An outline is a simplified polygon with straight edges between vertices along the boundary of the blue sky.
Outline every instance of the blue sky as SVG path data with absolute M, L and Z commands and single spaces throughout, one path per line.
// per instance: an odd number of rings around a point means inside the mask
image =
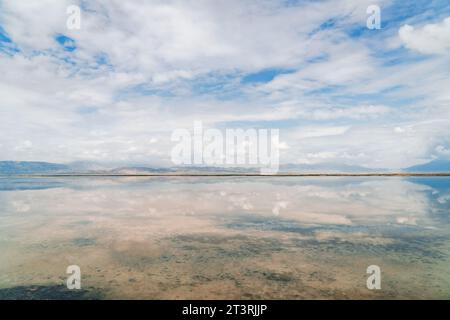
M 191 129 L 194 121 L 202 121 L 206 128 L 279 128 L 283 147 L 280 163 L 307 164 L 331 163 L 395 169 L 450 157 L 450 5 L 448 1 L 343 1 L 237 1 L 137 1 L 12 1 L 0 1 L 0 128 L 9 134 L 0 137 L 0 160 L 34 160 L 56 162 L 86 161 L 170 165 L 171 131 L 180 128 Z M 366 27 L 367 7 L 375 3 L 381 8 L 381 30 L 370 30 Z M 81 6 L 81 28 L 77 30 L 66 29 L 67 7 L 72 4 Z

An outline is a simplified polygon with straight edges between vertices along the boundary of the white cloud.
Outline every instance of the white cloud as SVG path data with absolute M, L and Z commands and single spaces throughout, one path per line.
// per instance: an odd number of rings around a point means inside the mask
M 341 135 L 347 132 L 347 131 L 351 128 L 347 126 L 331 127 L 317 126 L 319 127 L 306 127 L 301 129 L 294 133 L 295 137 L 298 139 L 325 137 L 332 136 Z
M 406 24 L 399 29 L 399 36 L 407 48 L 426 54 L 446 54 L 450 53 L 450 16 L 440 23 L 434 24 L 427 24 L 420 28 L 416 28 Z
M 450 148 L 445 148 L 444 146 L 440 145 L 435 148 L 435 149 L 437 153 L 442 155 L 449 156 L 450 156 Z

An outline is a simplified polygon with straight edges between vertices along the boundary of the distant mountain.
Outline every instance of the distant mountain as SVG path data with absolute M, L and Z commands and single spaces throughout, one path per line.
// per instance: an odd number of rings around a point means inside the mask
M 121 168 L 116 168 L 108 171 L 108 173 L 113 174 L 147 174 L 166 173 L 173 172 L 175 171 L 169 168 L 161 168 L 141 167 L 119 167 Z
M 259 172 L 259 168 L 247 167 L 224 167 L 202 166 L 197 167 L 193 166 L 181 166 L 179 167 L 173 167 L 172 169 L 177 172 L 194 173 L 255 173 Z
M 260 167 L 225 167 L 203 166 L 181 166 L 166 168 L 156 168 L 141 166 L 137 167 L 123 167 L 115 169 L 109 171 L 109 173 L 120 174 L 134 174 L 167 173 L 183 173 L 196 174 L 219 173 L 260 173 Z M 390 171 L 385 169 L 373 169 L 361 166 L 349 165 L 339 165 L 328 163 L 323 164 L 310 165 L 290 164 L 279 165 L 279 173 L 359 173 L 382 172 Z
M 438 159 L 424 164 L 413 166 L 405 169 L 406 172 L 450 172 L 450 159 Z
M 0 174 L 25 174 L 48 173 L 55 173 L 64 172 L 70 169 L 67 165 L 43 162 L 37 162 L 19 161 L 21 162 L 13 161 L 0 161 Z
M 340 164 L 328 163 L 323 163 L 319 164 L 286 164 L 280 166 L 279 172 L 283 172 L 290 173 L 288 172 L 297 173 L 361 173 L 382 172 L 391 171 L 386 169 L 377 169 L 369 168 L 361 166 L 353 165 Z
M 202 173 L 259 173 L 260 169 L 256 167 L 219 167 L 197 166 L 159 167 L 155 167 L 143 165 L 135 166 L 125 166 L 116 168 L 112 165 L 104 165 L 96 163 L 84 162 L 76 162 L 68 164 L 60 164 L 44 162 L 22 161 L 0 161 L 0 175 L 28 174 L 47 174 L 51 173 L 55 174 L 59 173 L 74 174 L 78 173 L 83 174 L 142 174 L 177 173 L 201 174 Z M 280 165 L 279 173 L 360 173 L 391 172 L 392 170 L 378 168 L 378 169 L 369 168 L 361 166 L 329 163 L 311 165 L 307 164 L 286 164 Z M 401 171 L 408 172 L 450 172 L 450 160 L 435 160 L 428 163 L 407 168 Z
M 80 173 L 87 172 L 102 172 L 114 169 L 117 166 L 115 166 L 111 164 L 102 163 L 91 161 L 74 161 L 76 162 L 71 162 L 67 164 L 71 171 Z
M 253 173 L 260 172 L 258 168 L 229 167 L 220 167 L 198 166 L 199 167 L 191 166 L 182 166 L 166 168 L 156 168 L 140 166 L 138 167 L 123 167 L 114 169 L 109 171 L 109 173 L 116 174 L 139 174 L 178 173 L 196 174 L 219 173 Z

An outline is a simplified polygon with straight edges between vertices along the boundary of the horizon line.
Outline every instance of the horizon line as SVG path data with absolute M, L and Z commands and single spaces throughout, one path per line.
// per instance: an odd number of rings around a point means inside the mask
M 396 177 L 450 177 L 450 172 L 431 172 L 427 173 L 421 172 L 374 172 L 366 173 L 368 172 L 350 173 L 324 173 L 320 172 L 314 173 L 301 173 L 294 172 L 290 173 L 277 173 L 273 174 L 267 173 L 153 173 L 131 174 L 124 174 L 80 173 L 41 174 L 0 174 L 0 177 L 79 177 L 369 177 L 373 176 Z

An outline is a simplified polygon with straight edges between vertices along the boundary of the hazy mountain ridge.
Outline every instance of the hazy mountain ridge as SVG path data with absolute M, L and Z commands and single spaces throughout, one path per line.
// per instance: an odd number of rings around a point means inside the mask
M 53 172 L 51 173 L 64 172 L 70 170 L 69 166 L 64 164 L 60 164 L 44 162 L 15 161 L 0 161 L 0 174 L 23 174 L 44 173 L 48 173 Z
M 28 161 L 0 161 L 0 174 L 4 175 L 27 174 L 111 174 L 139 174 L 192 173 L 258 173 L 261 169 L 254 167 L 221 167 L 201 166 L 197 167 L 189 166 L 165 167 L 137 166 L 125 166 L 117 167 L 95 163 L 83 162 L 79 162 L 68 164 Z M 395 171 L 402 172 L 422 172 L 426 173 L 433 172 L 450 172 L 450 160 L 435 160 L 428 163 L 410 167 L 402 170 L 374 169 L 361 166 L 328 163 L 311 165 L 305 164 L 288 164 L 280 165 L 279 173 L 360 173 L 391 172 Z
M 405 171 L 410 172 L 450 172 L 450 160 L 448 159 L 437 159 L 439 160 L 434 160 L 427 163 L 410 167 L 405 169 Z
M 377 169 L 369 168 L 361 166 L 353 165 L 341 164 L 325 163 L 320 164 L 290 164 L 280 165 L 280 172 L 293 172 L 316 173 L 358 173 L 365 172 L 369 173 L 374 172 L 385 172 L 391 170 L 385 169 Z

